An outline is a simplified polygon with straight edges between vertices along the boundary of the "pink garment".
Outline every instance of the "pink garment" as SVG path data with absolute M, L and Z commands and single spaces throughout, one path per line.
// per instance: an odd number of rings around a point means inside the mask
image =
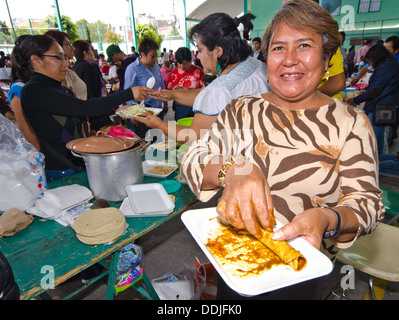
M 364 57 L 369 49 L 371 47 L 367 45 L 364 45 L 360 48 L 359 48 L 355 55 L 354 59 L 354 63 L 356 64 L 360 62 L 362 57 Z
M 163 66 L 160 68 L 163 80 L 165 84 L 165 88 L 166 88 L 169 76 L 170 72 L 171 74 L 172 68 L 166 67 L 167 66 Z

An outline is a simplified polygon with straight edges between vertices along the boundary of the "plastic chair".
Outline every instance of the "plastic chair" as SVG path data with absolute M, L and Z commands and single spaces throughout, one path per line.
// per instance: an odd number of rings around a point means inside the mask
M 369 288 L 373 299 L 376 300 L 373 283 L 373 276 L 388 281 L 399 282 L 399 256 L 397 253 L 399 250 L 399 228 L 391 225 L 399 216 L 399 214 L 389 221 L 388 224 L 382 223 L 371 234 L 360 237 L 349 249 L 341 249 L 337 255 L 337 260 L 344 264 L 351 265 L 356 269 L 369 275 Z M 347 298 L 344 291 L 339 298 Z

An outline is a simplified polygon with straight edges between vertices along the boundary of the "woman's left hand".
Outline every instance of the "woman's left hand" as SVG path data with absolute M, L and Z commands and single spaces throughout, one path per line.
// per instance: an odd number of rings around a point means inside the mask
M 148 127 L 153 128 L 159 128 L 160 126 L 163 122 L 159 117 L 153 115 L 149 115 L 145 113 L 144 112 L 143 117 L 135 116 L 132 119 L 131 117 L 131 121 L 134 125 L 136 121 L 137 122 L 142 123 Z
M 329 219 L 327 214 L 323 212 L 324 208 L 313 208 L 305 211 L 301 214 L 296 215 L 291 222 L 287 224 L 275 232 L 272 237 L 275 240 L 287 240 L 292 239 L 299 236 L 303 238 L 313 246 L 319 250 L 320 250 L 323 237 L 324 233 L 327 228 L 329 224 Z

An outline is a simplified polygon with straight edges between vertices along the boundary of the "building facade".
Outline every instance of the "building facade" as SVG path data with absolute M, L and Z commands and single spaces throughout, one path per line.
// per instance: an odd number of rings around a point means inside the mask
M 354 44 L 357 50 L 365 39 L 371 39 L 376 42 L 379 38 L 383 40 L 392 35 L 399 35 L 399 0 L 319 0 L 320 4 L 330 12 L 334 19 L 338 22 L 340 31 L 346 32 L 346 38 L 344 46 L 347 49 Z M 262 37 L 265 30 L 269 22 L 272 17 L 282 4 L 283 0 L 251 0 L 251 12 L 259 18 L 253 20 L 254 28 L 251 34 L 252 39 L 257 36 Z

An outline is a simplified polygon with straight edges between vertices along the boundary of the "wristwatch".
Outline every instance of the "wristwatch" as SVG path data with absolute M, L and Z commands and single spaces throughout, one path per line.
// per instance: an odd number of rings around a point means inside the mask
M 329 238 L 331 238 L 339 235 L 340 234 L 341 218 L 338 212 L 335 210 L 331 208 L 327 207 L 323 207 L 321 208 L 327 209 L 332 211 L 336 214 L 337 218 L 337 223 L 335 228 L 333 231 L 325 232 L 323 237 L 324 239 Z

